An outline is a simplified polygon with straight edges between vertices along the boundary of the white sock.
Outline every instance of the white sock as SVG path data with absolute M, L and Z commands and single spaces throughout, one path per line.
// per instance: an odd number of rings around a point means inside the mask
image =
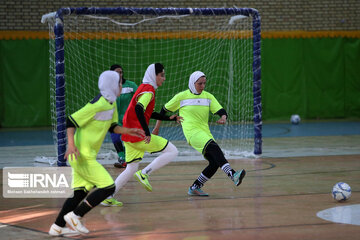
M 166 148 L 162 151 L 160 155 L 156 158 L 148 165 L 141 171 L 143 172 L 141 173 L 151 175 L 149 174 L 153 172 L 164 166 L 177 157 L 178 153 L 178 151 L 176 147 L 170 142 L 168 142 L 168 144 Z
M 222 170 L 227 174 L 230 179 L 232 179 L 233 175 L 235 172 L 231 167 L 229 163 L 227 163 L 222 166 L 221 167 Z
M 108 199 L 113 197 L 131 178 L 138 169 L 139 165 L 140 162 L 138 162 L 128 163 L 124 171 L 116 178 L 115 183 L 116 188 L 114 193 L 112 196 L 108 197 Z

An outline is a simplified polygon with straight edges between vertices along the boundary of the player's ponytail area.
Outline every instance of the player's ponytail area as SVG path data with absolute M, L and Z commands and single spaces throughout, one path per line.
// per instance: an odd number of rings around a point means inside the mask
M 153 192 L 147 192 L 135 179 L 131 179 L 114 198 L 124 203 L 123 207 L 108 207 L 98 206 L 83 218 L 82 222 L 90 230 L 90 234 L 67 238 L 116 239 L 299 239 L 355 239 L 360 233 L 359 207 L 360 203 L 360 138 L 359 123 L 321 123 L 327 129 L 326 134 L 321 132 L 319 123 L 303 123 L 297 126 L 282 124 L 264 125 L 264 147 L 263 156 L 256 158 L 252 157 L 228 158 L 231 165 L 235 170 L 246 169 L 247 173 L 241 185 L 237 187 L 220 169 L 202 188 L 210 197 L 191 197 L 187 195 L 187 190 L 207 164 L 206 160 L 193 161 L 198 157 L 183 156 L 187 161 L 177 160 L 151 174 L 149 180 L 153 188 Z M 4 239 L 50 239 L 47 233 L 65 199 L 14 199 L 2 197 L 0 207 L 0 231 Z M 346 182 L 351 186 L 352 194 L 351 198 L 343 202 L 336 202 L 331 195 L 332 188 L 336 182 Z M 112 164 L 105 164 L 106 168 L 115 179 L 124 169 L 113 168 Z M 1 148 L 2 159 L 10 159 L 4 155 L 11 146 Z M 16 160 L 18 167 L 22 165 L 20 161 Z M 17 151 L 12 147 L 14 156 Z

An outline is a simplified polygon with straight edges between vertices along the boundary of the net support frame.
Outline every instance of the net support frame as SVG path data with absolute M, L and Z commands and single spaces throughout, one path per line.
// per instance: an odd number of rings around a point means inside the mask
M 54 33 L 55 37 L 55 52 L 56 90 L 55 97 L 56 101 L 57 137 L 57 166 L 66 166 L 66 162 L 64 158 L 66 150 L 66 124 L 65 101 L 65 60 L 63 18 L 64 15 L 69 15 L 73 14 L 80 15 L 131 15 L 135 14 L 160 16 L 163 15 L 243 15 L 248 17 L 252 17 L 253 39 L 253 108 L 254 114 L 253 118 L 254 122 L 254 154 L 259 156 L 262 152 L 262 115 L 261 92 L 261 19 L 258 11 L 253 8 L 131 8 L 121 7 L 113 8 L 81 7 L 75 8 L 70 7 L 66 8 L 61 8 L 56 12 L 55 17 Z

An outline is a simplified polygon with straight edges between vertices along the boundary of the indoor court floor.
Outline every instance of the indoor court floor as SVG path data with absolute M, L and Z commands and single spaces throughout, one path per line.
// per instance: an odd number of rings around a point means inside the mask
M 336 121 L 332 122 L 306 122 L 296 126 L 287 123 L 263 124 L 263 155 L 258 158 L 229 159 L 233 169 L 245 168 L 248 172 L 242 184 L 236 188 L 221 170 L 202 188 L 209 193 L 210 197 L 189 197 L 186 191 L 206 165 L 206 161 L 176 161 L 155 172 L 149 177 L 154 191 L 149 193 L 133 178 L 119 193 L 116 198 L 124 203 L 124 207 L 106 207 L 98 206 L 85 216 L 83 221 L 91 234 L 65 238 L 66 239 L 131 239 L 143 240 L 154 239 L 182 239 L 186 240 L 235 239 L 360 239 L 360 121 Z M 32 199 L 6 198 L 0 197 L 0 239 L 58 239 L 46 235 L 63 203 L 64 199 Z M 19 166 L 34 166 L 34 153 L 41 151 L 46 152 L 54 150 L 47 130 L 37 130 L 20 133 L 8 130 L 0 130 L 0 167 Z M 332 186 L 338 182 L 346 182 L 352 187 L 352 197 L 344 202 L 335 202 L 331 195 Z M 109 165 L 105 165 L 114 178 L 122 171 Z

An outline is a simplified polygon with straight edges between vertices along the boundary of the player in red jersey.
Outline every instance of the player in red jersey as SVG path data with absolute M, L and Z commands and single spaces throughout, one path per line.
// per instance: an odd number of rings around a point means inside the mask
M 177 148 L 170 142 L 166 139 L 150 133 L 148 126 L 150 118 L 160 120 L 181 122 L 182 118 L 176 115 L 168 116 L 162 115 L 154 111 L 155 103 L 155 92 L 157 88 L 161 86 L 165 80 L 165 71 L 163 65 L 160 63 L 156 63 L 148 66 L 143 79 L 143 83 L 139 86 L 132 99 L 123 119 L 123 126 L 129 128 L 134 128 L 143 129 L 145 132 L 145 138 L 131 136 L 126 134 L 121 136 L 125 146 L 125 154 L 127 165 L 126 169 L 117 177 L 115 181 L 116 188 L 114 195 L 134 176 L 143 186 L 147 190 L 151 192 L 152 188 L 148 180 L 150 174 L 154 171 L 164 166 L 174 159 L 175 159 L 178 154 Z M 162 153 L 142 170 L 138 170 L 139 164 L 144 155 L 145 151 L 151 153 L 161 152 Z M 104 201 L 111 202 L 110 198 Z

